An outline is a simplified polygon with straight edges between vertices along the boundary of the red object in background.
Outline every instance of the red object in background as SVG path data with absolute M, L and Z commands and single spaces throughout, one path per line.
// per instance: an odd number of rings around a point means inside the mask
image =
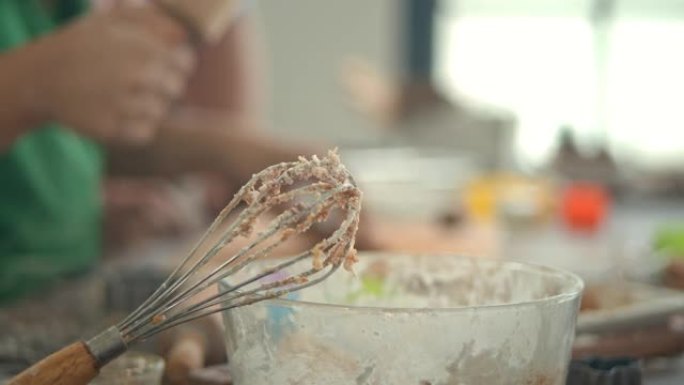
M 567 187 L 563 193 L 562 202 L 562 216 L 565 222 L 570 228 L 575 230 L 594 231 L 598 229 L 603 222 L 607 213 L 610 203 L 610 198 L 607 192 L 602 186 L 591 183 L 576 183 Z

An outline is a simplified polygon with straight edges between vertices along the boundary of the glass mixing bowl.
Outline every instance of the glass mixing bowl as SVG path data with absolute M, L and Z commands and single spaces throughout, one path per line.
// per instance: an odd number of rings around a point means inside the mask
M 496 385 L 500 384 L 549 385 L 564 385 L 583 283 L 576 275 L 559 270 L 513 262 L 450 256 L 426 256 L 362 254 L 353 274 L 339 271 L 320 284 L 293 294 L 288 298 L 271 300 L 223 312 L 232 377 L 236 385 L 302 384 L 350 385 Z M 232 282 L 223 281 L 221 287 L 225 291 Z

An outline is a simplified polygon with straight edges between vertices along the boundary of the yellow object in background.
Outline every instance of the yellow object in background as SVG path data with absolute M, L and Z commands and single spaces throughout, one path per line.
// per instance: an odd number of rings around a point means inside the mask
M 464 194 L 464 207 L 467 215 L 472 219 L 481 220 L 490 220 L 494 218 L 496 214 L 496 200 L 497 182 L 493 178 L 485 177 L 474 180 L 467 185 Z
M 496 221 L 503 218 L 529 220 L 537 222 L 548 218 L 553 211 L 555 196 L 553 187 L 548 181 L 531 177 L 509 174 L 494 174 L 479 177 L 473 180 L 466 186 L 463 196 L 463 206 L 468 217 L 473 220 L 480 221 Z

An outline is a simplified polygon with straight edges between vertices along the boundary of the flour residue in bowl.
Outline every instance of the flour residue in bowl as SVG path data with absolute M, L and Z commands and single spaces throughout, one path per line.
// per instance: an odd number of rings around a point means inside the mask
M 563 288 L 561 283 L 555 281 L 553 276 L 547 277 L 534 270 L 522 268 L 517 269 L 503 268 L 499 262 L 467 259 L 454 259 L 446 257 L 423 257 L 410 260 L 403 258 L 362 260 L 357 267 L 357 277 L 340 276 L 332 277 L 318 287 L 303 291 L 300 300 L 341 305 L 399 308 L 415 307 L 420 308 L 446 308 L 501 305 L 535 301 L 560 294 Z
M 455 257 L 369 257 L 361 255 L 356 277 L 338 273 L 322 284 L 298 293 L 298 301 L 270 301 L 224 313 L 235 385 L 267 385 L 271 384 L 334 385 L 512 385 L 562 385 L 573 336 L 578 303 L 577 282 L 562 273 L 531 266 Z

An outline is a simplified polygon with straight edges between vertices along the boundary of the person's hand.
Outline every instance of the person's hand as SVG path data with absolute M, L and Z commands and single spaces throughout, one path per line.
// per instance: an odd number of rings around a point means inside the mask
M 142 142 L 152 137 L 159 123 L 165 116 L 172 103 L 182 95 L 195 61 L 194 53 L 185 43 L 186 37 L 184 28 L 153 6 L 119 7 L 108 11 L 90 14 L 36 43 L 37 58 L 41 63 L 39 68 L 44 68 L 36 76 L 39 104 L 47 119 L 59 121 L 85 136 L 104 141 Z

